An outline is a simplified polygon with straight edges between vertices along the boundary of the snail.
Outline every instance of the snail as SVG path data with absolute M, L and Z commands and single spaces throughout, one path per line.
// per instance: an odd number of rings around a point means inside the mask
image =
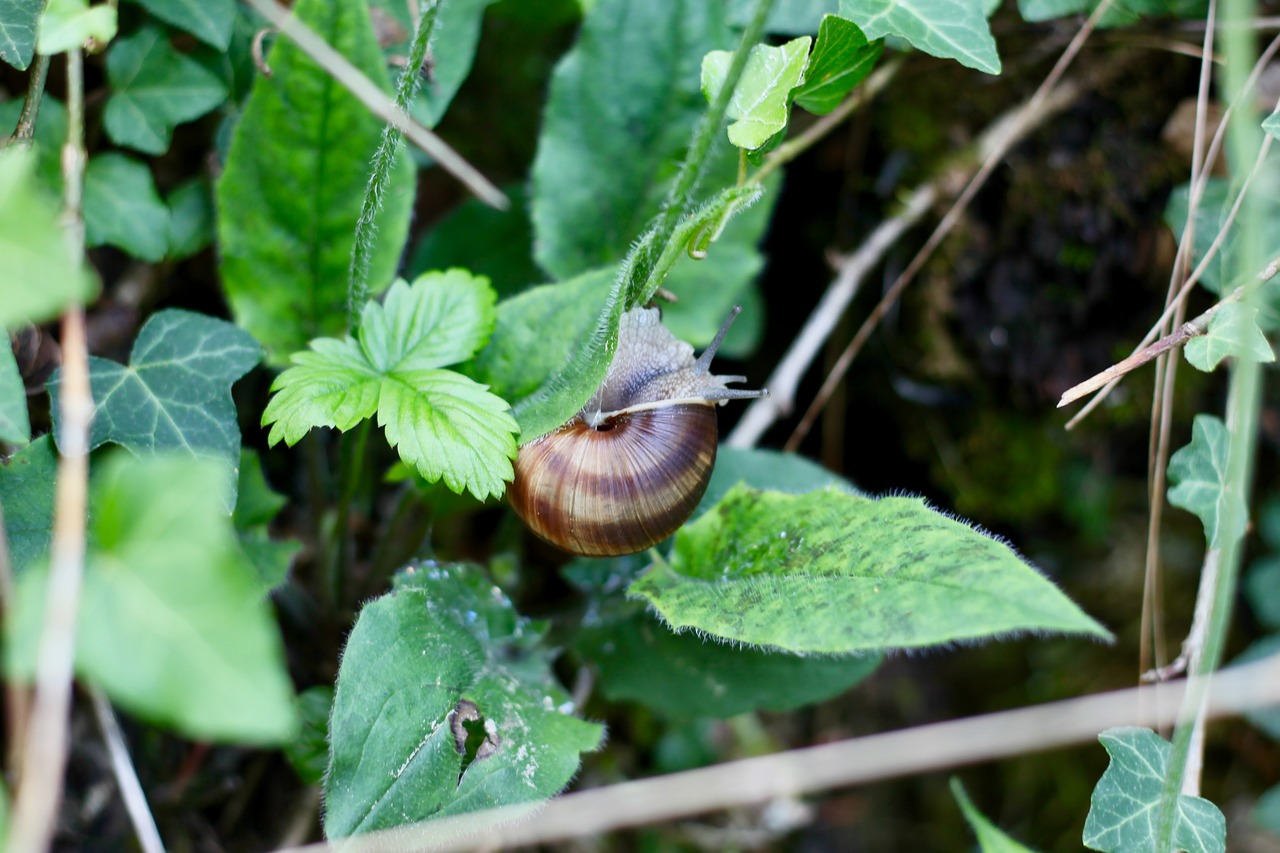
M 617 556 L 645 550 L 673 534 L 694 511 L 706 489 L 715 460 L 718 439 L 715 406 L 728 400 L 766 396 L 766 390 L 729 389 L 727 383 L 746 381 L 744 376 L 712 376 L 709 365 L 740 308 L 735 307 L 706 351 L 694 361 L 693 348 L 662 326 L 657 308 L 634 308 L 622 316 L 616 354 L 603 382 L 581 410 L 564 426 L 520 448 L 508 497 L 516 513 L 535 534 L 567 551 L 583 556 Z

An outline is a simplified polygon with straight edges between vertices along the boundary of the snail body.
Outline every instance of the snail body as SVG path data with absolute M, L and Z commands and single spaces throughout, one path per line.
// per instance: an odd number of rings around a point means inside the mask
M 638 308 L 623 314 L 617 352 L 603 383 L 579 413 L 561 428 L 520 448 L 515 464 L 515 477 L 508 491 L 512 507 L 536 535 L 572 553 L 588 556 L 615 556 L 642 551 L 670 536 L 694 511 L 706 489 L 715 460 L 718 441 L 715 406 L 728 399 L 763 396 L 766 392 L 726 388 L 727 383 L 741 381 L 744 377 L 711 375 L 710 363 L 738 309 L 732 313 L 709 348 L 695 361 L 692 346 L 677 339 L 661 324 L 658 309 Z

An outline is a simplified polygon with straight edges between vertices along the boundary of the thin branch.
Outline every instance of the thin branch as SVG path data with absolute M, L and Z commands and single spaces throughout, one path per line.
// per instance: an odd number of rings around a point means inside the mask
M 105 694 L 98 687 L 89 687 L 88 692 L 95 715 L 107 746 L 113 770 L 121 796 L 134 829 L 142 853 L 164 853 L 164 846 L 135 769 L 117 719 Z
M 509 201 L 501 191 L 436 135 L 395 108 L 393 101 L 363 73 L 288 10 L 273 0 L 245 0 L 325 70 L 374 114 L 401 132 L 486 204 L 501 210 L 508 209 Z
M 38 116 L 48 72 L 50 59 L 48 55 L 37 52 L 34 57 L 29 72 L 28 88 L 17 125 L 13 134 L 13 141 L 21 145 L 28 146 L 33 142 Z

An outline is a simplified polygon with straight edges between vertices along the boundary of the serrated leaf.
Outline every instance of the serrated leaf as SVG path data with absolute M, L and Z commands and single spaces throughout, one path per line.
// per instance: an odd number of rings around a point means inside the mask
M 166 256 L 171 260 L 181 260 L 196 254 L 211 244 L 213 240 L 215 215 L 211 188 L 204 180 L 197 178 L 180 185 L 170 193 L 167 201 L 170 219 L 169 247 Z
M 438 367 L 468 358 L 487 340 L 495 322 L 494 295 L 486 281 L 460 270 L 423 274 L 411 286 L 399 280 L 391 288 L 384 304 L 370 303 L 366 308 L 358 340 L 323 338 L 312 341 L 309 350 L 293 356 L 294 365 L 280 375 L 271 388 L 275 393 L 263 415 L 262 425 L 272 425 L 268 442 L 293 444 L 314 427 L 327 426 L 345 431 L 375 414 L 392 447 L 428 481 L 442 480 L 454 492 L 470 491 L 478 500 L 501 495 L 513 473 L 510 461 L 517 451 L 513 434 L 519 429 L 505 402 L 468 377 Z
M 22 446 L 30 441 L 30 426 L 25 387 L 7 336 L 0 334 L 0 443 Z
M 42 7 L 42 0 L 0 0 L 0 58 L 19 71 L 26 70 L 34 54 L 36 38 L 37 23 Z
M 868 39 L 878 39 L 885 36 L 899 36 L 918 49 L 935 57 L 955 59 L 963 65 L 991 74 L 1000 74 L 1001 64 L 980 0 L 866 0 L 840 0 L 839 16 L 856 22 Z
M 114 4 L 98 4 L 90 7 L 87 0 L 48 0 L 38 24 L 37 48 L 41 54 L 52 55 L 81 47 L 91 39 L 103 44 L 114 38 L 117 28 L 117 11 Z
M 822 19 L 812 54 L 804 74 L 804 82 L 792 94 L 796 103 L 812 113 L 823 115 L 835 109 L 843 100 L 873 69 L 883 50 L 883 40 L 870 42 L 854 22 L 835 15 L 826 15 Z
M 297 696 L 297 706 L 300 725 L 297 737 L 283 748 L 285 756 L 303 783 L 311 785 L 321 784 L 328 765 L 329 754 L 329 717 L 333 703 L 334 689 L 326 685 L 319 685 L 303 691 Z
M 177 456 L 137 458 L 119 452 L 110 457 L 95 478 L 91 499 L 90 534 L 78 620 L 76 667 L 80 677 L 103 688 L 111 700 L 140 718 L 165 725 L 196 739 L 257 743 L 281 743 L 291 738 L 296 724 L 290 683 L 273 614 L 238 552 L 229 517 L 221 501 L 223 470 L 214 462 Z M 34 652 L 46 580 L 44 569 L 32 569 L 21 580 L 18 591 L 20 605 L 7 649 L 10 672 L 29 678 L 34 670 Z
M 1228 498 L 1226 487 L 1230 435 L 1221 420 L 1211 415 L 1199 414 L 1194 417 L 1191 443 L 1174 453 L 1168 462 L 1168 478 L 1171 484 L 1168 494 L 1169 502 L 1198 516 L 1204 525 L 1206 539 L 1210 547 L 1219 547 L 1227 536 L 1235 537 L 1242 534 L 1247 517 L 1243 505 L 1238 504 L 1232 515 L 1237 521 L 1235 529 L 1228 531 L 1221 529 L 1223 518 L 1226 514 L 1225 502 Z
M 1110 757 L 1110 763 L 1094 790 L 1082 842 L 1089 848 L 1114 853 L 1153 853 L 1157 850 L 1156 825 L 1165 774 L 1171 745 L 1149 729 L 1122 727 L 1109 729 L 1098 736 Z M 1220 810 L 1211 802 L 1199 797 L 1178 795 L 1174 847 L 1189 853 L 1214 853 L 1225 850 L 1225 820 Z
M 133 0 L 158 18 L 195 36 L 202 41 L 222 51 L 228 49 L 235 22 L 235 0 Z
M 280 364 L 314 337 L 340 333 L 346 326 L 347 282 L 354 230 L 368 178 L 369 161 L 381 138 L 382 124 L 325 71 L 309 60 L 288 38 L 278 38 L 266 58 L 273 77 L 258 76 L 234 135 L 223 174 L 217 186 L 218 224 L 224 286 L 236 320 L 263 344 L 270 362 Z M 370 23 L 367 5 L 359 0 L 298 0 L 292 11 L 382 88 L 388 88 L 385 64 Z M 414 173 L 407 151 L 400 154 L 381 210 L 376 219 L 377 242 L 371 258 L 369 280 L 377 292 L 391 281 L 405 240 L 414 194 Z
M 873 499 L 830 488 L 798 496 L 738 486 L 731 489 L 719 504 L 679 531 L 669 560 L 657 562 L 629 588 L 629 594 L 643 596 L 674 629 L 691 628 L 734 641 L 804 653 L 848 653 L 914 647 L 1028 631 L 1078 633 L 1109 639 L 1111 634 L 1083 612 L 1006 545 L 925 506 L 923 499 L 899 497 Z
M 47 554 L 51 535 L 55 484 L 57 469 L 57 457 L 50 437 L 46 434 L 14 454 L 5 462 L 0 464 L 0 501 L 4 514 L 4 527 L 14 574 L 20 576 Z
M 410 570 L 398 589 L 363 608 L 342 657 L 331 723 L 332 758 L 325 782 L 325 833 L 331 839 L 482 808 L 544 800 L 564 787 L 578 768 L 580 753 L 598 748 L 603 727 L 571 717 L 569 697 L 550 675 L 550 650 L 541 644 L 539 628 L 516 615 L 508 600 L 473 567 L 430 565 Z
M 108 135 L 115 143 L 158 156 L 168 150 L 175 125 L 201 117 L 221 104 L 229 94 L 221 79 L 194 60 L 174 50 L 164 30 L 156 26 L 144 26 L 132 34 L 113 43 L 107 54 L 107 74 L 113 93 L 104 110 L 104 123 Z
M 728 117 L 735 120 L 728 128 L 729 139 L 736 146 L 750 150 L 758 148 L 786 126 L 789 113 L 790 92 L 803 83 L 811 39 L 804 35 L 777 47 L 759 44 L 752 47 L 746 66 L 731 98 L 727 113 Z M 712 51 L 705 56 L 702 64 L 701 83 L 703 92 L 708 101 L 713 101 L 720 90 L 732 59 L 730 51 Z
M 1258 311 L 1254 307 L 1235 302 L 1229 302 L 1221 305 L 1213 316 L 1205 333 L 1188 341 L 1185 346 L 1185 352 L 1188 362 L 1201 371 L 1210 372 L 1226 357 L 1246 358 L 1255 362 L 1275 362 L 1274 352 L 1258 324 Z
M 0 268 L 5 272 L 0 278 L 0 330 L 16 328 L 27 323 L 40 323 L 56 315 L 72 302 L 85 300 L 91 292 L 90 280 L 73 258 L 58 220 L 58 214 L 53 200 L 35 181 L 36 157 L 18 146 L 11 146 L 0 152 Z
M 87 165 L 84 183 L 84 203 L 85 237 L 87 246 L 114 245 L 143 260 L 160 261 L 169 247 L 169 210 L 158 195 L 150 170 L 146 164 L 117 153 L 105 153 L 92 158 Z
M 952 777 L 950 781 L 951 790 L 978 842 L 980 853 L 1032 853 L 1031 849 L 1011 838 L 983 815 L 972 802 L 965 791 L 963 785 L 957 777 Z
M 95 405 L 90 438 L 91 450 L 107 442 L 119 443 L 140 456 L 173 450 L 217 460 L 225 474 L 220 492 L 229 513 L 235 503 L 236 474 L 240 451 L 240 433 L 230 386 L 259 362 L 263 352 L 251 336 L 231 323 L 191 312 L 171 309 L 154 313 L 140 331 L 127 366 L 99 357 L 90 357 L 90 382 Z M 55 434 L 60 434 L 61 422 L 58 413 L 61 371 L 49 379 Z

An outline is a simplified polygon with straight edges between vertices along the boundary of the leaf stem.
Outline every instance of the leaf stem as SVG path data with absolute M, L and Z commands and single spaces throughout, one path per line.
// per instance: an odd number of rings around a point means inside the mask
M 13 137 L 15 143 L 29 147 L 33 140 L 49 67 L 49 56 L 36 52 L 29 73 L 28 89 Z

